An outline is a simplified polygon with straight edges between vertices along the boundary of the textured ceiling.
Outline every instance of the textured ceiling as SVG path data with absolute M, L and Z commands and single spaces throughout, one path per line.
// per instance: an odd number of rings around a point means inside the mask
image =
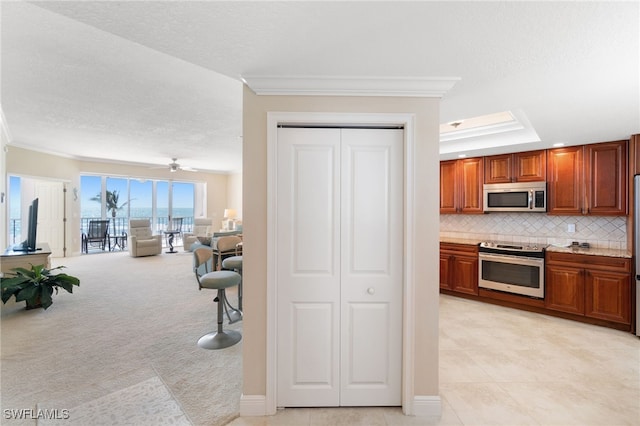
M 241 169 L 242 75 L 261 75 L 415 77 L 461 77 L 442 102 L 441 123 L 508 110 L 526 118 L 542 142 L 517 140 L 517 145 L 473 151 L 474 146 L 459 146 L 471 155 L 548 147 L 557 142 L 575 144 L 627 138 L 640 130 L 639 84 L 640 32 L 640 5 L 636 2 L 238 2 L 149 1 L 139 2 L 1 2 L 1 104 L 14 145 L 57 152 L 79 157 L 164 165 L 176 156 L 181 164 L 204 170 L 233 171 Z

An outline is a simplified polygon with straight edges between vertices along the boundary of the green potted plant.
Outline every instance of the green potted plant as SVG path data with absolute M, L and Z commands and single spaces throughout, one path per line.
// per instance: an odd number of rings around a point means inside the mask
M 4 304 L 14 295 L 16 302 L 25 301 L 27 305 L 27 309 L 32 309 L 40 307 L 46 310 L 52 303 L 52 295 L 55 288 L 56 295 L 60 286 L 71 294 L 73 291 L 73 286 L 79 286 L 79 279 L 64 273 L 52 273 L 65 267 L 64 266 L 48 269 L 43 265 L 31 265 L 31 269 L 21 268 L 13 268 L 8 277 L 7 276 L 0 278 L 1 297 Z

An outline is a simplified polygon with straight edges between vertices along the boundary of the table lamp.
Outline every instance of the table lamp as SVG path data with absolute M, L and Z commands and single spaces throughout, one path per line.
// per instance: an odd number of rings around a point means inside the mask
M 223 228 L 225 231 L 229 231 L 234 229 L 235 227 L 235 220 L 234 220 L 237 214 L 236 210 L 234 209 L 225 209 L 224 212 Z

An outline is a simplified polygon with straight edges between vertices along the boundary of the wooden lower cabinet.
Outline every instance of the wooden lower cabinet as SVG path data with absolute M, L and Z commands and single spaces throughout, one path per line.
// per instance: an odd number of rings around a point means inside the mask
M 551 265 L 547 265 L 545 275 L 545 307 L 549 309 L 578 314 L 584 314 L 585 298 L 585 292 L 584 273 L 583 269 L 561 266 Z
M 488 302 L 549 314 L 623 330 L 630 330 L 631 324 L 632 290 L 631 259 L 627 258 L 590 255 L 561 252 L 547 251 L 545 259 L 545 296 L 543 301 L 522 296 L 478 288 L 479 271 L 478 246 L 473 244 L 440 242 L 440 288 L 443 293 L 476 299 Z
M 466 294 L 478 295 L 478 247 L 475 245 L 471 245 L 447 243 L 440 243 L 440 288 Z
M 545 282 L 545 308 L 623 324 L 630 324 L 631 316 L 631 270 L 630 259 L 587 255 L 547 252 Z
M 631 280 L 629 274 L 613 272 L 593 271 L 587 270 L 585 282 L 585 316 L 595 318 L 627 324 L 630 324 L 630 313 L 631 307 L 630 300 Z

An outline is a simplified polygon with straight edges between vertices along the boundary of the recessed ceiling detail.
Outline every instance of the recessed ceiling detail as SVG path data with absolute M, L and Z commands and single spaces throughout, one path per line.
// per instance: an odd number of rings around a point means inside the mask
M 540 138 L 523 112 L 519 110 L 506 111 L 444 123 L 440 125 L 440 150 L 441 158 L 448 159 L 453 157 L 459 153 L 480 150 L 494 149 L 500 151 L 513 145 L 519 145 L 540 142 Z
M 446 140 L 451 140 L 476 136 L 483 134 L 496 133 L 506 131 L 505 127 L 516 127 L 523 128 L 510 111 L 505 111 L 461 120 L 457 120 L 440 125 L 441 141 Z
M 307 95 L 330 96 L 393 96 L 416 97 L 441 97 L 453 87 L 460 78 L 454 77 L 435 77 L 431 78 L 409 77 L 385 77 L 351 76 L 334 77 L 328 76 L 243 76 L 242 80 L 258 95 Z

